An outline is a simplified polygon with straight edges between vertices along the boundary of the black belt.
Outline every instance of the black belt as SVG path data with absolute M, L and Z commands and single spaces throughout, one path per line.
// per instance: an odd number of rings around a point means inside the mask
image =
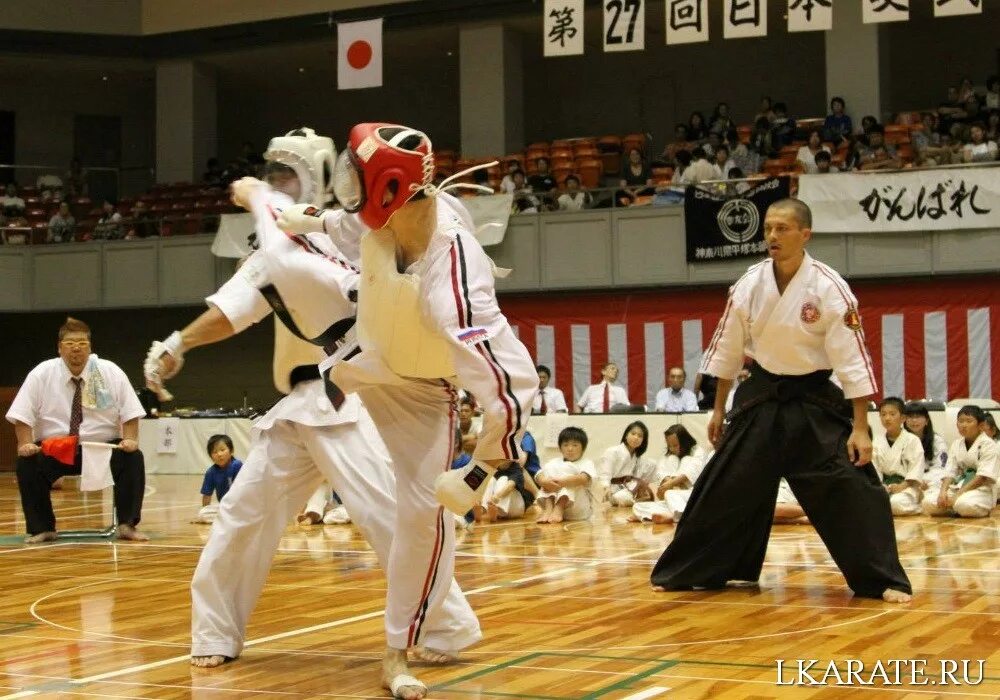
M 746 395 L 727 416 L 727 420 L 731 422 L 744 413 L 755 407 L 768 402 L 786 403 L 795 400 L 802 400 L 817 405 L 845 418 L 843 392 L 830 381 L 832 370 L 820 370 L 804 375 L 780 375 L 769 372 L 754 361 L 750 369 L 750 377 L 741 385 L 742 393 Z
M 321 378 L 318 365 L 299 365 L 292 369 L 289 375 L 289 381 L 290 387 L 294 388 L 298 384 L 302 382 L 314 380 Z

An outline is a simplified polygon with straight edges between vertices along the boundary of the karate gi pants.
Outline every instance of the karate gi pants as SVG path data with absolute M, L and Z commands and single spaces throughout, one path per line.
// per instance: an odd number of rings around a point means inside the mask
M 992 488 L 986 487 L 981 487 L 967 492 L 958 497 L 950 508 L 940 508 L 937 504 L 940 492 L 940 484 L 936 484 L 925 491 L 922 507 L 925 514 L 933 516 L 947 516 L 956 515 L 962 517 L 978 518 L 987 517 L 991 514 L 995 501 Z M 959 487 L 951 486 L 952 496 L 957 492 Z
M 748 379 L 737 390 L 733 417 L 715 454 L 696 483 L 674 537 L 653 569 L 651 582 L 668 590 L 683 590 L 693 587 L 720 588 L 729 580 L 758 581 L 768 543 L 780 477 L 785 476 L 799 502 L 856 595 L 879 598 L 887 588 L 911 593 L 911 586 L 899 560 L 889 498 L 873 466 L 855 467 L 847 457 L 846 443 L 852 427 L 833 407 L 843 402 L 843 393 L 829 381 L 829 370 L 798 377 L 772 375 L 755 364 Z
M 384 460 L 371 445 L 378 435 L 370 416 L 362 408 L 358 422 L 327 426 L 307 426 L 283 419 L 256 434 L 238 478 L 223 501 L 192 581 L 192 656 L 239 656 L 243 648 L 247 621 L 259 597 L 285 528 L 324 478 L 338 494 L 377 557 L 388 579 L 386 625 L 387 642 L 395 648 L 409 646 L 406 631 L 412 614 L 412 603 L 424 589 L 413 582 L 417 575 L 402 568 L 409 544 L 407 525 L 399 525 L 413 514 L 403 478 L 403 506 L 397 514 L 394 479 Z M 423 610 L 420 642 L 436 649 L 458 651 L 482 638 L 477 620 L 449 570 L 440 572 L 434 585 L 435 605 Z M 451 521 L 445 530 L 454 537 Z

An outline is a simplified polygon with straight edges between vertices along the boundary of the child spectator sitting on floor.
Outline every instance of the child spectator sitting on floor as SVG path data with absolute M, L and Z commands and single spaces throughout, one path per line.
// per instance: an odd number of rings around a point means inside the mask
M 996 492 L 1000 459 L 997 444 L 980 429 L 986 417 L 984 411 L 976 405 L 965 405 L 958 411 L 957 426 L 960 437 L 954 441 L 950 449 L 944 477 L 939 484 L 931 486 L 924 495 L 923 508 L 925 514 L 935 516 L 988 517 L 996 503 Z
M 588 441 L 586 433 L 578 427 L 567 427 L 560 432 L 558 439 L 559 448 L 562 456 L 546 463 L 535 477 L 539 490 L 537 501 L 542 511 L 537 523 L 557 523 L 567 520 L 571 521 L 588 519 L 592 513 L 592 502 L 591 487 L 596 477 L 596 472 L 593 462 L 583 457 Z
M 607 449 L 598 462 L 598 481 L 613 507 L 630 507 L 638 501 L 651 501 L 653 496 L 650 483 L 655 477 L 655 465 L 644 457 L 649 442 L 648 429 L 642 421 L 634 421 L 626 427 L 619 444 Z
M 893 515 L 899 516 L 920 514 L 925 463 L 922 445 L 919 438 L 904 429 L 905 404 L 898 397 L 886 397 L 879 405 L 880 419 L 886 433 L 873 441 L 872 464 L 880 475 L 890 498 L 890 504 Z
M 685 508 L 695 482 L 702 472 L 706 460 L 704 452 L 683 425 L 675 424 L 665 430 L 666 454 L 661 459 L 657 468 L 656 479 L 657 485 L 655 501 L 635 503 L 630 521 L 650 520 L 658 524 L 674 522 L 680 518 Z
M 242 466 L 242 462 L 233 455 L 233 443 L 230 437 L 224 434 L 215 434 L 210 437 L 206 446 L 206 451 L 213 463 L 206 471 L 200 492 L 202 497 L 201 507 L 197 518 L 191 522 L 198 524 L 208 524 L 213 522 L 218 512 L 218 504 L 212 506 L 212 496 L 214 492 L 218 502 L 221 502 L 230 489 Z

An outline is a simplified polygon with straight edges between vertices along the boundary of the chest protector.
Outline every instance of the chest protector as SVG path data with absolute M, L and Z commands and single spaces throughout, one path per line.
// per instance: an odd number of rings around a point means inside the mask
M 452 377 L 456 374 L 451 359 L 452 350 L 448 342 L 426 324 L 420 306 L 420 280 L 418 276 L 398 273 L 394 239 L 391 235 L 368 233 L 361 240 L 361 278 L 357 320 L 358 337 L 363 350 L 376 352 L 395 373 L 403 377 L 431 379 Z
M 281 393 L 286 394 L 290 393 L 291 389 L 289 376 L 294 367 L 305 365 L 316 365 L 324 359 L 326 355 L 322 348 L 300 339 L 292 334 L 275 315 L 275 328 L 273 366 L 273 380 L 276 387 Z

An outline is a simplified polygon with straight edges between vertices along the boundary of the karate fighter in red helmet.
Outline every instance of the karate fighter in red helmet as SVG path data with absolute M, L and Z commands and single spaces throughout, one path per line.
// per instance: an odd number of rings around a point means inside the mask
M 356 330 L 360 354 L 346 346 L 328 361 L 330 379 L 345 392 L 357 392 L 367 407 L 393 460 L 397 491 L 397 523 L 387 574 L 392 584 L 385 615 L 388 644 L 383 681 L 397 698 L 425 698 L 426 688 L 406 671 L 406 649 L 420 644 L 423 620 L 443 603 L 454 571 L 454 529 L 449 511 L 463 514 L 480 500 L 487 480 L 499 465 L 520 459 L 519 444 L 539 382 L 531 358 L 501 313 L 495 295 L 494 266 L 475 238 L 473 220 L 459 200 L 432 184 L 434 169 L 432 145 L 425 133 L 403 126 L 373 123 L 355 125 L 335 167 L 333 188 L 344 211 L 319 211 L 303 206 L 288 208 L 279 219 L 280 227 L 297 234 L 324 228 L 341 250 L 359 250 L 361 272 Z M 483 408 L 483 426 L 472 462 L 463 470 L 449 471 L 456 421 L 457 388 L 473 392 Z M 458 650 L 440 649 L 440 662 L 456 655 Z M 358 240 L 358 217 L 367 231 Z

